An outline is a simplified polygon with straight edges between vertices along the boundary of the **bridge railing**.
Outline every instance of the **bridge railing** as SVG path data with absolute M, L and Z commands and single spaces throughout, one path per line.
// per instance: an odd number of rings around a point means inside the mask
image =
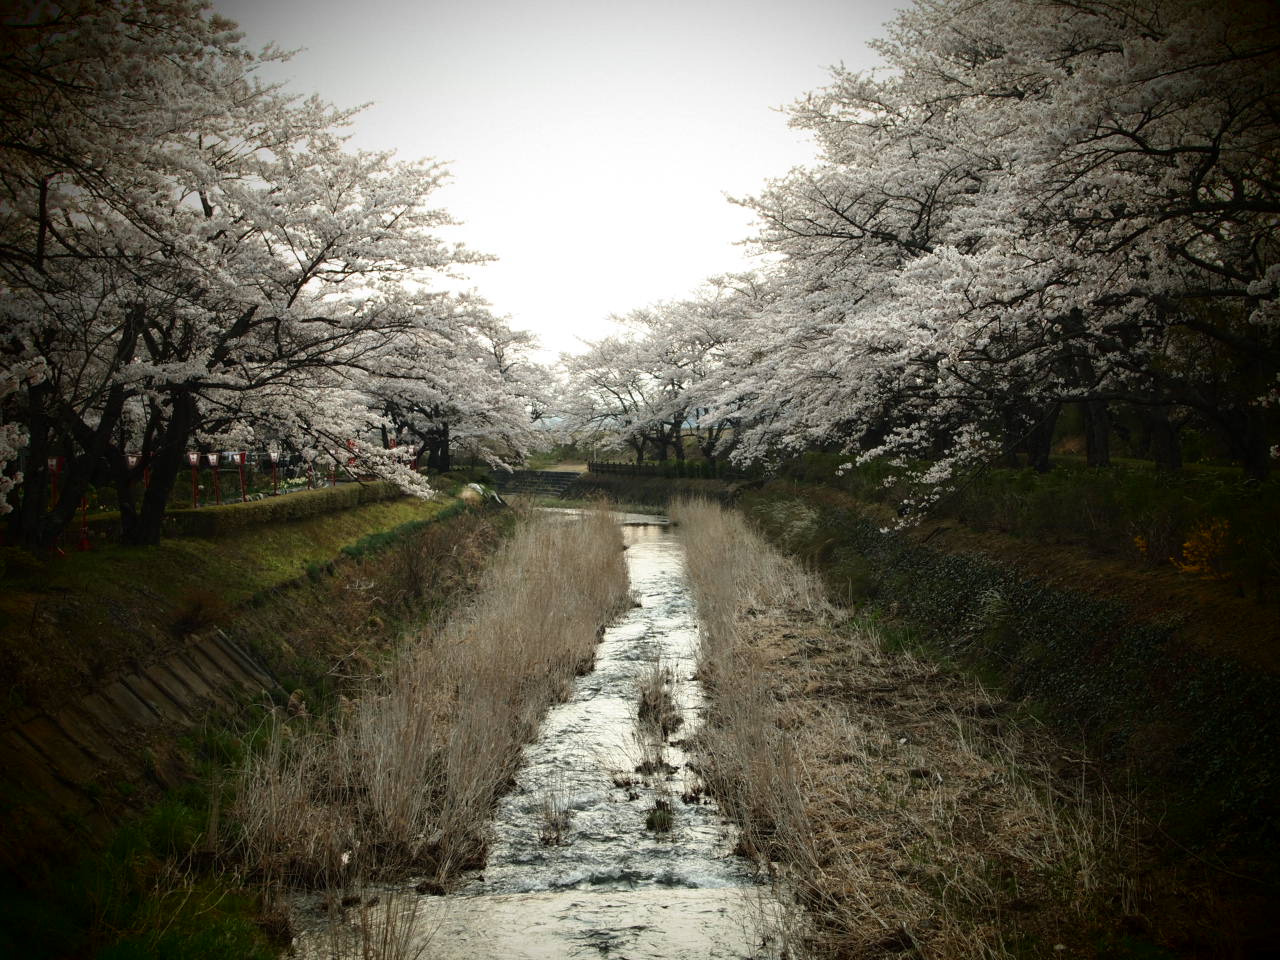
M 685 478 L 734 479 L 746 476 L 742 471 L 715 461 L 695 460 L 668 460 L 643 462 L 588 461 L 587 466 L 589 473 L 672 478 Z

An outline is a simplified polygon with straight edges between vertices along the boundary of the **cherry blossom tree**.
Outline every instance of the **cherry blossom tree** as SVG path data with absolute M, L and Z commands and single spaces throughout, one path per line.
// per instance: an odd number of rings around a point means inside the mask
M 5 438 L 10 454 L 25 431 L 25 472 L 12 529 L 27 544 L 48 543 L 64 527 L 89 484 L 110 480 L 118 488 L 127 540 L 152 543 L 189 444 L 280 442 L 309 452 L 351 449 L 370 468 L 425 496 L 430 487 L 379 439 L 389 398 L 421 398 L 424 390 L 473 398 L 472 422 L 486 402 L 504 410 L 489 423 L 513 418 L 519 405 L 500 374 L 479 376 L 493 342 L 463 321 L 467 299 L 433 290 L 454 266 L 483 258 L 438 237 L 450 218 L 429 201 L 446 174 L 438 163 L 397 163 L 390 154 L 347 150 L 341 131 L 351 114 L 256 81 L 254 65 L 278 52 L 248 53 L 232 26 L 197 3 L 122 0 L 53 8 L 35 4 L 4 21 L 6 110 L 0 180 L 12 201 L 0 223 L 0 281 L 5 285 Z M 66 462 L 61 503 L 46 503 L 45 459 L 56 452 Z M 145 468 L 151 480 L 137 509 L 131 489 Z M 478 375 L 488 392 L 472 390 Z M 142 453 L 133 467 L 126 451 Z
M 587 343 L 585 352 L 561 356 L 564 375 L 558 412 L 569 435 L 582 442 L 605 447 L 630 448 L 637 460 L 644 460 L 651 440 L 650 429 L 656 414 L 658 400 L 654 393 L 654 385 L 642 368 L 634 336 L 616 334 Z
M 812 132 L 822 154 L 816 166 L 790 173 L 748 202 L 760 219 L 757 243 L 782 261 L 771 279 L 779 299 L 743 330 L 718 397 L 744 415 L 739 456 L 753 458 L 826 443 L 862 456 L 928 462 L 919 475 L 933 487 L 965 464 L 1022 449 L 1044 467 L 1054 420 L 1064 403 L 1082 406 L 1092 463 L 1106 463 L 1110 404 L 1133 405 L 1167 426 L 1174 411 L 1188 410 L 1219 428 L 1251 475 L 1264 475 L 1275 421 L 1264 404 L 1280 364 L 1276 329 L 1275 192 L 1276 95 L 1280 90 L 1277 25 L 1265 4 L 1215 5 L 1185 0 L 1144 0 L 1123 4 L 1044 0 L 919 3 L 899 16 L 878 48 L 890 66 L 881 77 L 835 71 L 832 82 L 792 108 L 793 124 Z
M 484 302 L 467 297 L 455 303 L 456 310 L 449 323 L 390 344 L 382 365 L 367 365 L 369 406 L 382 414 L 382 445 L 409 445 L 415 458 L 423 458 L 431 469 L 449 470 L 454 447 L 497 468 L 510 469 L 512 463 L 523 459 L 534 442 L 534 424 L 546 410 L 547 372 L 528 357 L 537 342 L 526 332 L 513 330 L 506 321 L 494 316 Z

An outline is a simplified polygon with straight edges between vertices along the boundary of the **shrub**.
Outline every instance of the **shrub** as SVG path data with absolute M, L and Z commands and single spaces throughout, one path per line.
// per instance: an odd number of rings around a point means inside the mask
M 1245 481 L 1232 471 L 1189 468 L 1178 473 L 1157 471 L 1145 465 L 1122 464 L 1108 468 L 1091 468 L 1069 460 L 1042 474 L 1033 470 L 984 467 L 956 481 L 956 488 L 927 509 L 926 520 L 954 519 L 978 530 L 991 530 L 1038 542 L 1078 544 L 1154 566 L 1173 564 L 1190 574 L 1229 578 L 1262 597 L 1271 590 L 1280 573 L 1280 483 Z M 807 453 L 781 471 L 785 479 L 835 488 L 865 503 L 895 506 L 910 493 L 903 481 L 891 480 L 894 469 L 882 460 L 841 470 L 846 459 L 834 454 Z
M 169 625 L 169 631 L 176 638 L 182 638 L 210 625 L 228 612 L 228 608 L 225 597 L 208 588 L 196 588 L 185 593 L 178 603 Z
M 229 504 L 220 507 L 170 510 L 165 516 L 166 535 L 214 538 L 263 525 L 291 521 L 352 508 L 362 504 L 392 499 L 402 495 L 398 487 L 386 481 L 351 483 L 244 503 Z

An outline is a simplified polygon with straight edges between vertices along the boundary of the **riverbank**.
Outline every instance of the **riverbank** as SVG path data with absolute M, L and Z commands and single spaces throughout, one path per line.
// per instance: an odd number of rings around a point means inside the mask
M 0 660 L 5 666 L 6 688 L 0 707 L 0 723 L 14 722 L 92 691 L 122 669 L 155 660 L 183 647 L 195 635 L 229 624 L 244 608 L 303 577 L 325 571 L 346 552 L 367 552 L 366 539 L 443 519 L 459 508 L 451 496 L 428 501 L 405 497 L 365 502 L 350 496 L 332 505 L 333 494 L 354 494 L 355 485 L 292 494 L 279 500 L 300 513 L 299 518 L 238 520 L 276 505 L 271 501 L 199 510 L 207 535 L 174 537 L 147 548 L 100 542 L 90 550 L 36 557 L 15 548 L 4 548 L 3 590 L 0 594 Z
M 377 887 L 375 915 L 394 896 L 403 917 L 412 919 L 402 954 L 461 960 L 562 960 L 567 957 L 623 956 L 637 960 L 763 960 L 750 909 L 768 889 L 759 885 L 749 865 L 732 854 L 735 836 L 689 766 L 686 741 L 700 725 L 703 701 L 695 670 L 697 622 L 685 575 L 684 550 L 679 537 L 660 517 L 613 514 L 624 540 L 631 603 L 602 633 L 591 668 L 573 678 L 568 696 L 550 709 L 522 753 L 521 764 L 495 808 L 487 830 L 491 840 L 482 870 L 468 870 L 446 896 L 422 897 L 413 893 L 414 881 Z M 330 927 L 322 899 L 297 945 L 301 958 L 329 957 Z M 354 906 L 344 912 L 354 956 L 367 921 Z M 555 524 L 582 524 L 578 511 L 548 513 Z
M 409 632 L 388 661 L 351 688 L 335 710 L 317 718 L 302 710 L 274 716 L 262 746 L 244 765 L 229 812 L 238 829 L 222 834 L 229 856 L 279 905 L 291 904 L 298 893 L 314 893 L 328 925 L 320 940 L 335 936 L 358 956 L 393 956 L 416 933 L 409 921 L 421 894 L 447 892 L 464 872 L 485 865 L 494 803 L 512 784 L 526 743 L 534 737 L 549 706 L 566 698 L 576 676 L 590 672 L 602 629 L 628 603 L 621 535 L 611 515 L 597 510 L 565 520 L 537 512 L 525 517 L 488 567 L 482 587 L 444 623 Z
M 1140 885 L 1142 847 L 1134 839 L 1126 812 L 1095 776 L 1077 746 L 1054 739 L 1017 705 L 956 673 L 893 648 L 874 621 L 831 605 L 818 579 L 778 553 L 736 513 L 708 504 L 685 504 L 674 511 L 690 550 L 690 569 L 703 622 L 702 675 L 712 694 L 707 726 L 699 738 L 698 761 L 709 788 L 743 829 L 741 851 L 770 872 L 793 909 L 784 931 L 793 953 L 811 957 L 871 958 L 891 953 L 925 958 L 986 957 L 1165 957 L 1139 928 L 1145 901 Z
M 831 596 L 873 618 L 890 651 L 908 651 L 940 670 L 971 678 L 1045 728 L 1067 747 L 1058 756 L 1088 756 L 1083 769 L 1098 773 L 1130 818 L 1143 849 L 1140 874 L 1148 905 L 1131 923 L 1182 955 L 1246 956 L 1276 941 L 1277 865 L 1273 793 L 1278 771 L 1274 674 L 1256 652 L 1275 647 L 1248 625 L 1274 631 L 1274 623 L 1253 598 L 1219 596 L 1215 603 L 1241 609 L 1221 620 L 1197 602 L 1205 590 L 1181 591 L 1158 572 L 1112 570 L 1104 558 L 1077 557 L 1070 546 L 1038 546 L 952 526 L 893 532 L 893 521 L 838 490 L 778 483 L 742 497 L 742 507 L 770 540 L 819 574 Z M 1236 644 L 1214 642 L 1218 634 L 1236 635 Z M 1052 766 L 1070 771 L 1074 765 L 1058 758 Z M 1170 603 L 1154 601 L 1166 585 Z
M 427 503 L 404 498 L 212 540 L 173 540 L 154 548 L 119 548 L 70 557 L 27 582 L 40 608 L 51 607 L 69 628 L 60 641 L 97 669 L 65 671 L 59 695 L 43 694 L 51 716 L 71 718 L 50 728 L 54 746 L 79 758 L 71 774 L 46 758 L 36 772 L 57 774 L 49 789 L 9 762 L 3 788 L 6 868 L 0 910 L 0 952 L 29 957 L 92 956 L 114 943 L 112 956 L 242 956 L 271 954 L 259 922 L 263 903 L 209 839 L 228 827 L 231 771 L 260 745 L 264 719 L 276 712 L 326 716 L 366 674 L 377 672 L 408 625 L 436 622 L 477 587 L 491 555 L 515 522 L 510 512 L 465 510 L 451 501 Z M 153 696 L 158 719 L 144 711 L 109 728 L 72 722 L 83 709 L 106 709 L 94 691 L 111 682 L 113 664 L 142 679 L 167 656 L 178 658 L 170 696 L 134 681 L 125 686 Z M 210 635 L 243 654 L 241 683 L 218 687 L 207 682 L 208 660 L 181 662 Z M 83 613 L 113 605 L 124 615 L 107 623 Z M 39 651 L 28 646 L 25 653 L 39 666 Z

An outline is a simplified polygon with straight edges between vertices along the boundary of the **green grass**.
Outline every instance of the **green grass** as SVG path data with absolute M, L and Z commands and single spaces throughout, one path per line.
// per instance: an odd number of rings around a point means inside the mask
M 109 958 L 162 957 L 224 960 L 277 957 L 280 947 L 264 930 L 263 896 L 212 853 L 225 854 L 237 828 L 231 817 L 233 773 L 266 739 L 271 706 L 247 695 L 225 702 L 200 725 L 167 744 L 140 747 L 135 771 L 84 788 L 99 806 L 93 822 L 55 812 L 49 801 L 10 781 L 0 791 L 0 810 L 12 828 L 31 821 L 23 840 L 42 846 L 22 860 L 31 867 L 0 877 L 0 956 Z M 166 563 L 208 561 L 197 570 L 174 570 L 156 563 L 128 568 L 118 581 L 108 566 L 81 580 L 65 576 L 51 585 L 74 585 L 92 598 L 128 584 L 144 593 L 160 591 L 166 577 L 177 576 L 227 588 L 234 577 L 241 594 L 254 600 L 238 609 L 216 604 L 218 593 L 196 594 L 208 615 L 225 619 L 227 631 L 279 677 L 285 687 L 273 693 L 277 709 L 297 689 L 318 723 L 327 723 L 325 711 L 347 688 L 334 668 L 337 659 L 358 653 L 369 669 L 395 645 L 405 628 L 477 582 L 493 548 L 514 522 L 513 512 L 465 511 L 459 503 L 377 503 L 345 513 L 265 528 L 254 537 L 239 534 L 208 543 L 223 550 L 214 560 L 187 549 L 199 541 L 170 541 L 154 549 L 119 550 L 123 558 L 161 556 Z M 265 543 L 289 557 L 260 563 L 253 553 Z M 124 816 L 125 820 L 104 838 L 102 818 Z M 304 563 L 319 571 L 315 579 L 297 576 Z M 93 655 L 93 638 L 81 636 L 85 654 Z M 412 577 L 423 580 L 416 590 L 404 589 Z M 220 843 L 207 842 L 216 821 Z M 160 793 L 158 782 L 181 782 Z
M 356 542 L 343 547 L 341 551 L 343 555 L 353 558 L 358 558 L 380 552 L 411 537 L 419 532 L 429 524 L 439 522 L 462 511 L 466 507 L 462 501 L 454 501 L 440 507 L 429 516 L 405 522 L 389 529 L 377 531 L 366 535 Z
M 187 632 L 225 622 L 239 606 L 327 564 L 348 548 L 359 552 L 373 549 L 365 540 L 406 525 L 422 525 L 453 509 L 451 502 L 399 498 L 292 521 L 238 529 L 217 538 L 172 538 L 147 548 L 105 543 L 90 551 L 40 558 L 10 549 L 0 592 L 0 658 L 11 665 L 6 704 L 0 704 L 0 714 L 18 709 L 54 705 L 134 659 L 146 661 L 181 642 Z
M 102 849 L 90 851 L 73 861 L 33 867 L 32 873 L 19 878 L 6 878 L 0 888 L 0 955 L 36 959 L 89 955 L 104 960 L 149 957 L 200 960 L 265 960 L 279 953 L 257 924 L 258 897 L 243 887 L 234 876 L 202 873 L 187 860 L 209 827 L 210 795 L 196 783 L 171 793 L 137 819 L 117 829 Z
M 1081 545 L 1108 556 L 1126 559 L 1136 566 L 1191 566 L 1194 571 L 1231 580 L 1248 594 L 1268 599 L 1280 576 L 1280 481 L 1256 482 L 1243 479 L 1238 470 L 1197 464 L 1175 473 L 1158 471 L 1145 461 L 1119 460 L 1110 468 L 1088 468 L 1080 458 L 1063 457 L 1044 475 L 1031 470 L 984 467 L 958 478 L 953 488 L 920 516 L 924 523 L 953 520 L 977 531 L 995 531 L 1037 543 Z M 911 490 L 885 462 L 874 462 L 837 474 L 844 457 L 812 452 L 799 458 L 782 473 L 789 480 L 832 487 L 867 503 L 894 509 Z

